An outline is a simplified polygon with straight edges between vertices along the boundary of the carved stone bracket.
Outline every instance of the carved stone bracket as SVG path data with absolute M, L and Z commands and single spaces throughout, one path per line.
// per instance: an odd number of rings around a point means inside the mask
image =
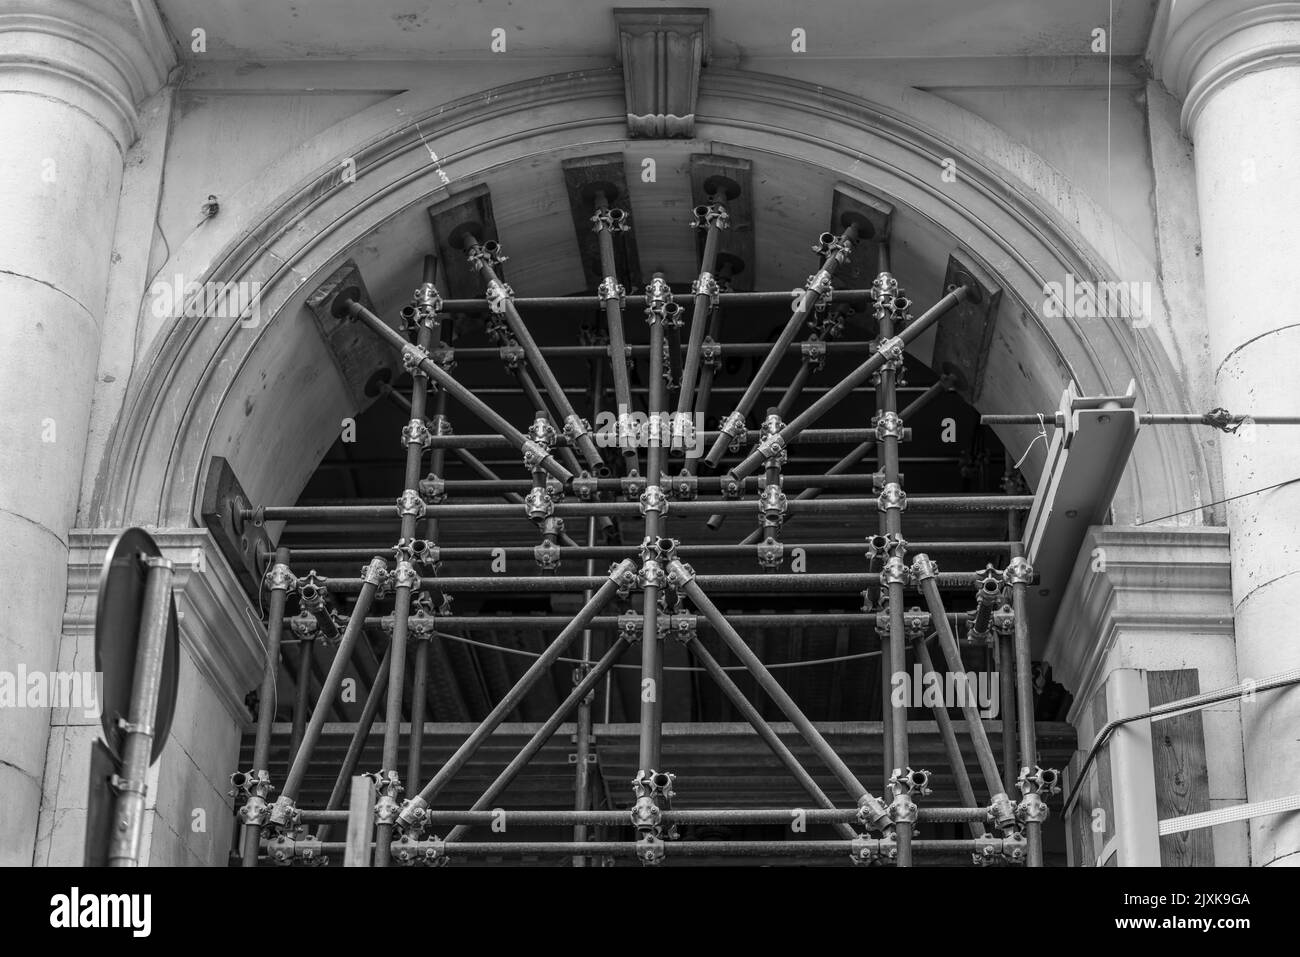
M 614 13 L 618 36 L 618 56 L 624 75 L 629 136 L 649 138 L 692 137 L 700 73 L 708 58 L 708 10 L 701 8 L 671 8 L 655 11 L 643 9 L 615 8 Z

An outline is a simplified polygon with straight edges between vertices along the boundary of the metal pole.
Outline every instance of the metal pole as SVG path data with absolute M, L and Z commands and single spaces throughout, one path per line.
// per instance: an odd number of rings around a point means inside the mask
M 636 566 L 629 559 L 612 568 L 609 576 L 592 598 L 529 668 L 510 691 L 506 694 L 418 794 L 405 803 L 399 816 L 400 823 L 407 828 L 417 825 L 423 812 L 446 785 L 463 767 L 538 681 L 548 673 L 550 668 L 615 593 L 630 586 L 635 580 Z
M 248 803 L 241 810 L 243 825 L 242 866 L 256 868 L 267 798 L 270 794 L 269 767 L 271 728 L 275 718 L 276 695 L 287 592 L 297 583 L 288 566 L 289 550 L 281 546 L 276 552 L 275 563 L 267 575 L 270 592 L 267 633 L 268 637 L 267 652 L 258 702 L 258 717 Z
M 595 198 L 593 222 L 598 241 L 603 278 L 597 298 L 604 308 L 609 341 L 608 352 L 612 370 L 616 403 L 616 416 L 619 445 L 625 461 L 625 470 L 630 473 L 637 470 L 638 455 L 632 443 L 628 417 L 632 410 L 626 335 L 623 320 L 623 288 L 618 280 L 612 232 L 628 230 L 625 212 L 620 209 L 610 209 L 605 191 L 599 191 Z
M 427 353 L 423 353 L 366 308 L 347 295 L 341 295 L 334 305 L 334 315 L 360 319 L 386 342 L 401 353 L 404 361 L 420 368 L 438 385 L 502 436 L 514 447 L 527 455 L 537 455 L 538 466 L 565 483 L 573 478 L 572 473 L 513 426 L 504 418 L 434 362 Z
M 1028 565 L 1018 549 L 1014 554 L 1006 576 L 1011 585 L 1014 620 L 1014 634 L 1020 761 L 1025 779 L 1025 797 L 1038 789 L 1029 778 L 1029 773 L 1037 764 L 1033 681 L 1026 587 L 1031 573 Z M 1026 864 L 1031 867 L 1043 867 L 1041 823 L 1030 818 L 1025 824 L 1026 850 Z
M 820 808 L 834 809 L 834 804 L 758 711 L 719 663 L 696 637 L 692 637 L 689 647 L 695 656 L 735 707 Z M 850 839 L 857 836 L 847 822 L 835 822 L 835 829 L 843 837 Z
M 359 594 L 310 718 L 302 744 L 292 762 L 284 787 L 271 811 L 271 822 L 281 827 L 288 826 L 313 753 L 322 733 L 329 709 L 337 694 L 356 645 L 363 631 L 363 623 L 379 585 L 387 576 L 387 563 L 376 556 L 369 565 Z
M 941 647 L 950 670 L 956 674 L 966 674 L 959 647 L 951 629 L 935 580 L 933 563 L 923 554 L 916 554 L 913 564 L 913 574 L 929 608 L 933 625 L 938 634 Z M 984 726 L 974 699 L 973 689 L 966 688 L 967 693 L 961 695 L 961 706 L 988 791 L 995 798 L 1004 793 L 1001 789 L 1001 777 Z
M 491 808 L 494 802 L 501 796 L 527 764 L 537 755 L 558 729 L 570 711 L 585 697 L 589 694 L 623 654 L 630 642 L 621 635 L 611 647 L 556 708 L 551 715 L 534 733 L 531 738 L 472 806 L 471 810 L 480 811 Z M 450 831 L 445 839 L 449 843 L 461 840 L 473 825 L 461 824 Z
M 124 736 L 121 771 L 113 813 L 113 828 L 108 851 L 108 867 L 138 867 L 145 812 L 148 774 L 155 730 L 154 722 L 162 679 L 162 670 L 172 606 L 171 588 L 174 563 L 161 557 L 143 558 L 147 569 L 138 635 L 128 721 Z
M 868 795 L 868 791 L 763 664 L 700 587 L 692 570 L 677 559 L 671 559 L 668 564 L 670 582 L 689 597 L 704 616 L 710 620 L 716 631 L 740 661 L 744 664 L 764 691 L 795 726 L 810 746 L 854 799 L 859 800 Z
M 979 808 L 978 803 L 946 705 L 938 703 L 932 709 L 948 761 L 953 773 L 957 790 L 963 803 L 971 808 Z M 927 680 L 926 676 L 936 672 L 924 637 L 918 635 L 912 639 L 911 645 L 923 672 L 923 683 Z M 978 837 L 984 834 L 982 819 L 969 821 L 972 835 Z
M 331 793 L 327 801 L 326 809 L 331 811 L 340 808 L 353 778 L 380 707 L 385 701 L 385 692 L 388 684 L 392 651 L 391 644 L 385 652 L 368 693 Z M 330 824 L 324 823 L 318 829 L 314 839 L 321 841 L 329 840 Z
M 876 439 L 872 435 L 827 470 L 826 477 L 831 481 L 823 481 L 821 485 L 804 487 L 795 497 L 794 502 L 816 498 L 828 489 L 834 489 L 839 484 L 833 479 L 849 477 L 845 475 L 865 458 L 876 445 Z M 952 390 L 953 377 L 945 375 L 909 404 L 900 415 L 905 423 L 941 393 Z M 759 540 L 760 534 L 756 531 L 741 541 L 742 545 L 754 544 Z M 787 488 L 796 489 L 799 485 L 791 485 L 792 476 L 786 476 Z M 872 476 L 861 476 L 869 480 Z
M 868 379 L 892 358 L 901 358 L 905 346 L 924 332 L 946 313 L 969 296 L 970 286 L 961 286 L 943 297 L 929 310 L 906 326 L 899 334 L 880 343 L 876 353 L 850 373 L 782 429 L 780 435 L 766 441 L 771 445 L 779 440 L 782 445 L 787 445 L 800 433 L 851 393 L 854 388 Z M 753 473 L 771 452 L 760 445 L 730 472 L 740 479 Z
M 563 427 L 575 440 L 589 468 L 594 469 L 602 463 L 602 459 L 588 431 L 583 425 L 567 395 L 516 308 L 511 290 L 499 278 L 494 267 L 497 245 L 492 242 L 480 244 L 476 237 L 467 233 L 462 239 L 470 266 L 478 272 L 486 284 L 489 298 L 504 316 L 511 330 L 559 413 L 564 419 Z M 510 434 L 498 428 L 503 434 Z M 547 470 L 559 477 L 557 473 Z
M 707 206 L 696 207 L 693 227 L 705 229 L 705 241 L 701 257 L 700 272 L 693 286 L 694 301 L 686 356 L 684 360 L 676 413 L 678 417 L 689 414 L 695 397 L 696 386 L 700 376 L 702 349 L 707 325 L 721 290 L 714 274 L 722 230 L 728 224 L 728 212 L 716 193 Z
M 725 437 L 721 434 L 705 458 L 706 464 L 716 467 L 736 433 L 743 430 L 745 419 L 757 401 L 762 389 L 769 380 L 814 306 L 831 292 L 833 274 L 841 263 L 847 261 L 858 232 L 857 225 L 849 225 L 839 238 L 824 233 L 818 247 L 825 256 L 821 269 L 806 281 L 804 293 L 794 305 L 790 318 L 749 383 L 736 408 L 724 421 L 722 431 L 728 433 Z

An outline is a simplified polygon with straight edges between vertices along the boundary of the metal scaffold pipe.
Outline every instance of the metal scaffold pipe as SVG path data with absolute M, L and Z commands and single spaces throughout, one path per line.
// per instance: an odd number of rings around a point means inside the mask
M 798 435 L 851 393 L 854 388 L 871 377 L 888 361 L 894 358 L 901 358 L 905 347 L 938 321 L 942 316 L 969 296 L 971 287 L 963 285 L 948 293 L 926 312 L 911 322 L 895 336 L 880 343 L 876 353 L 850 373 L 784 427 L 777 437 L 768 440 L 768 445 L 788 445 Z M 753 473 L 772 452 L 760 446 L 752 451 L 740 464 L 731 470 L 736 477 L 743 478 Z
M 409 343 L 398 333 L 349 295 L 350 290 L 339 295 L 334 304 L 333 314 L 361 320 L 385 341 L 401 353 L 404 361 L 418 367 L 443 389 L 507 440 L 511 446 L 522 452 L 538 452 L 536 445 L 503 417 L 435 363 L 428 354 Z M 574 478 L 571 472 L 547 453 L 539 457 L 539 466 L 549 474 L 565 482 Z

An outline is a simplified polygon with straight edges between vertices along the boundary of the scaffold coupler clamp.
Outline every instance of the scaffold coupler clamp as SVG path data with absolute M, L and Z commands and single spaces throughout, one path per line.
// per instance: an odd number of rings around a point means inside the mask
M 761 427 L 762 436 L 756 446 L 756 451 L 763 457 L 765 468 L 778 468 L 786 464 L 788 457 L 786 440 L 781 433 L 784 426 L 779 416 L 772 414 L 767 417 Z
M 862 825 L 869 830 L 881 833 L 892 828 L 892 824 L 889 807 L 879 798 L 867 791 L 857 801 L 857 818 Z
M 696 578 L 693 567 L 679 559 L 673 559 L 668 564 L 668 582 L 674 589 L 681 591 Z
M 894 793 L 916 794 L 927 796 L 932 793 L 930 786 L 931 772 L 925 770 L 908 767 L 903 769 L 895 769 L 890 781 Z
M 612 301 L 616 302 L 621 310 L 626 307 L 626 288 L 613 276 L 604 276 L 597 288 L 597 297 L 602 305 Z
M 815 296 L 814 305 L 818 310 L 822 310 L 832 301 L 833 291 L 833 281 L 832 272 L 824 267 L 814 274 L 808 275 L 803 289 L 796 289 L 792 291 L 796 307 L 806 293 L 810 293 Z
M 432 441 L 432 436 L 423 420 L 418 418 L 413 418 L 402 428 L 400 445 L 405 449 L 409 449 L 413 445 L 419 445 L 422 450 L 428 450 Z
M 657 512 L 660 517 L 667 516 L 669 509 L 669 502 L 661 487 L 657 485 L 648 485 L 638 498 L 640 514 L 644 517 L 648 512 Z
M 266 587 L 271 590 L 283 590 L 287 592 L 296 590 L 299 581 L 286 564 L 277 562 L 268 569 L 265 576 Z
M 363 775 L 372 781 L 376 789 L 376 800 L 374 808 L 376 824 L 397 825 L 401 808 L 396 798 L 404 791 L 397 770 L 382 770 L 375 772 L 368 772 Z
M 878 413 L 874 418 L 874 424 L 877 441 L 883 443 L 886 438 L 902 439 L 904 434 L 904 423 L 898 413 L 891 410 Z
M 531 438 L 525 438 L 521 448 L 524 468 L 530 473 L 541 471 L 548 471 L 547 464 L 551 459 L 550 446 L 541 444 Z
M 904 613 L 904 624 L 906 636 L 909 640 L 923 639 L 930 632 L 932 623 L 931 615 L 918 607 L 913 606 Z
M 291 798 L 282 794 L 276 800 L 271 807 L 268 817 L 268 823 L 277 828 L 284 830 L 294 830 L 300 822 L 301 813 L 296 806 L 296 802 Z
M 819 237 L 818 241 L 811 247 L 814 252 L 828 260 L 833 259 L 841 265 L 849 260 L 853 247 L 853 241 L 846 235 L 838 235 L 828 232 L 823 232 Z
M 712 227 L 720 229 L 729 229 L 729 214 L 725 206 L 720 203 L 714 202 L 712 203 L 696 205 L 693 209 L 693 217 L 689 227 L 698 230 L 706 230 Z
M 827 353 L 826 342 L 821 338 L 814 335 L 803 341 L 800 346 L 801 358 L 808 363 L 812 371 L 819 372 L 823 370 Z
M 246 772 L 233 772 L 230 777 L 232 789 L 229 793 L 232 797 L 244 797 L 244 802 L 239 811 L 240 820 L 246 825 L 265 826 L 269 819 L 269 806 L 267 799 L 275 789 L 270 783 L 269 772 L 263 769 L 257 769 Z
M 404 833 L 417 834 L 423 830 L 428 818 L 428 802 L 418 794 L 403 801 L 396 819 L 396 824 Z
M 907 496 L 899 484 L 895 482 L 890 482 L 885 484 L 878 497 L 878 511 L 886 512 L 892 509 L 900 511 L 905 511 L 907 507 Z
M 894 336 L 879 342 L 875 351 L 890 363 L 901 363 L 905 352 L 905 341 L 899 336 Z
M 638 584 L 642 589 L 651 588 L 663 588 L 667 583 L 667 578 L 663 566 L 657 561 L 653 559 L 646 559 L 643 564 L 638 574 Z
M 728 446 L 729 450 L 734 452 L 739 450 L 746 433 L 745 415 L 737 410 L 729 414 L 719 425 L 719 432 L 727 435 L 730 440 Z
M 1011 604 L 1003 604 L 993 611 L 991 622 L 993 630 L 1000 636 L 1010 636 L 1014 634 L 1015 614 Z
M 396 588 L 404 587 L 413 592 L 418 592 L 422 584 L 421 579 L 411 562 L 403 560 L 397 563 L 393 575 L 393 583 Z
M 779 527 L 783 525 L 788 507 L 788 500 L 778 483 L 765 485 L 758 498 L 760 523 L 764 525 L 773 525 Z
M 695 500 L 698 496 L 698 477 L 684 469 L 675 476 L 662 475 L 660 481 L 661 486 L 670 489 L 674 498 L 680 501 L 688 501 Z
M 548 539 L 533 547 L 533 555 L 535 562 L 543 571 L 550 572 L 558 570 L 561 566 L 562 549 L 553 541 Z
M 724 499 L 736 500 L 741 498 L 744 489 L 743 480 L 730 471 L 720 478 L 719 483 L 720 493 Z
M 784 544 L 776 538 L 769 536 L 755 544 L 757 563 L 764 568 L 779 568 L 783 562 L 784 554 Z
M 642 615 L 632 610 L 628 610 L 618 617 L 617 624 L 619 636 L 630 644 L 634 644 L 642 640 L 643 632 Z
M 598 496 L 598 479 L 585 469 L 571 481 L 572 491 L 579 501 L 588 502 L 596 500 Z
M 911 572 L 914 579 L 919 582 L 936 578 L 939 571 L 939 566 L 924 553 L 919 553 L 914 556 L 911 568 Z
M 621 562 L 612 564 L 608 576 L 610 580 L 616 584 L 618 597 L 627 598 L 631 591 L 637 587 L 638 581 L 638 572 L 637 567 L 631 559 L 625 559 Z
M 418 490 L 414 489 L 405 489 L 396 501 L 398 518 L 410 516 L 418 519 L 424 516 L 426 511 L 426 503 Z
M 706 335 L 701 345 L 700 361 L 702 367 L 708 367 L 716 372 L 722 365 L 722 345 L 711 337 Z
M 880 579 L 881 586 L 899 585 L 904 586 L 908 585 L 915 570 L 915 566 L 910 570 L 904 561 L 895 554 L 887 560 L 881 570 Z
M 673 637 L 681 644 L 688 645 L 697 638 L 696 616 L 688 614 L 672 614 L 670 618 L 670 631 Z
M 988 809 L 990 818 L 994 826 L 1005 833 L 1009 833 L 1015 830 L 1017 825 L 1016 804 L 1006 793 L 1000 792 L 993 796 Z
M 363 584 L 371 584 L 375 586 L 377 597 L 386 591 L 390 581 L 387 564 L 382 558 L 376 557 L 361 569 L 361 577 Z
M 431 361 L 430 355 L 426 349 L 415 344 L 407 343 L 402 347 L 401 358 L 403 366 L 411 375 L 423 374 L 422 365 L 425 361 Z
M 628 216 L 626 211 L 618 207 L 601 206 L 589 219 L 593 224 L 592 231 L 598 233 L 603 230 L 612 233 L 628 231 L 630 227 L 627 221 Z
M 620 486 L 626 501 L 631 502 L 638 502 L 641 495 L 647 488 L 647 479 L 641 476 L 639 472 L 634 469 L 620 478 Z
M 434 472 L 431 472 L 419 481 L 420 489 L 420 498 L 424 499 L 426 505 L 440 505 L 447 500 L 447 481 Z
M 535 484 L 525 497 L 524 502 L 525 516 L 534 523 L 540 523 L 551 517 L 554 512 L 554 502 L 546 487 Z
M 902 560 L 905 556 L 907 543 L 900 534 L 892 532 L 887 534 L 878 534 L 867 537 L 868 546 L 865 555 L 870 560 L 896 557 Z
M 974 837 L 975 848 L 971 855 L 973 863 L 980 866 L 993 866 L 1002 854 L 1003 840 L 986 831 L 984 834 Z
M 507 261 L 510 258 L 502 253 L 500 244 L 492 239 L 484 242 L 472 244 L 466 251 L 466 258 L 469 264 L 477 271 L 485 268 L 490 269 Z
M 1001 839 L 1001 853 L 1004 860 L 1008 863 L 1014 865 L 1025 864 L 1027 852 L 1027 841 L 1022 832 L 1006 833 Z
M 852 840 L 850 848 L 850 860 L 853 865 L 862 866 L 869 866 L 879 863 L 881 853 L 880 840 L 864 836 L 857 836 Z
M 591 433 L 591 427 L 590 422 L 574 413 L 566 417 L 563 427 L 563 435 L 571 445 L 580 445 L 583 437 Z
M 1008 585 L 1023 584 L 1027 585 L 1032 583 L 1034 573 L 1031 564 L 1023 557 L 1018 556 L 1011 559 L 1003 575 L 1003 579 Z
M 705 270 L 692 283 L 691 291 L 694 296 L 708 296 L 710 309 L 716 309 L 719 304 L 721 290 L 718 282 L 711 273 Z

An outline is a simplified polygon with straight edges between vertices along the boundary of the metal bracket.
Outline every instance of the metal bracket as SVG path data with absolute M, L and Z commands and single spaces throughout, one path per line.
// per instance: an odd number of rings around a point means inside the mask
M 671 496 L 677 500 L 684 501 L 695 500 L 698 496 L 698 476 L 683 469 L 677 476 L 671 477 L 663 473 L 660 478 L 660 485 L 667 490 Z
M 636 471 L 634 470 L 622 477 L 620 483 L 625 499 L 630 502 L 637 502 L 647 487 L 647 480 Z
M 893 509 L 904 511 L 907 506 L 907 498 L 906 494 L 898 483 L 892 482 L 886 484 L 878 497 L 878 510 L 884 512 Z
M 420 497 L 429 505 L 442 505 L 447 499 L 445 480 L 431 471 L 427 477 L 418 481 Z
M 418 519 L 424 516 L 426 509 L 426 504 L 419 491 L 412 489 L 405 489 L 396 501 L 397 510 L 399 517 L 412 516 Z
M 765 568 L 779 568 L 783 562 L 784 544 L 772 537 L 768 537 L 755 545 L 758 564 Z

